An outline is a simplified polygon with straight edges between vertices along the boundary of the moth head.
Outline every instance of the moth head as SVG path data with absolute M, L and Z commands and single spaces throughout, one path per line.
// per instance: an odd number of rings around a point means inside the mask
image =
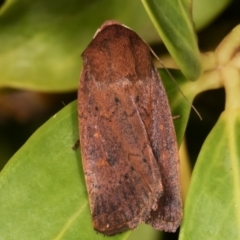
M 102 24 L 100 28 L 98 28 L 93 37 L 94 39 L 98 34 L 99 33 L 105 28 L 111 25 L 123 25 L 118 22 L 119 21 L 113 20 L 109 20 L 107 21 L 106 21 Z

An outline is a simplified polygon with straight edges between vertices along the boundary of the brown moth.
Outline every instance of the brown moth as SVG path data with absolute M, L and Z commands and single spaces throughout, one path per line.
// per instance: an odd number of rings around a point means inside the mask
M 182 206 L 180 188 L 179 163 L 178 151 L 173 123 L 169 105 L 165 90 L 157 71 L 152 62 L 150 48 L 135 32 L 115 21 L 107 21 L 99 29 L 91 42 L 82 55 L 83 61 L 83 67 L 78 94 L 78 108 L 80 132 L 80 141 L 84 172 L 88 192 L 93 224 L 96 230 L 107 235 L 113 235 L 136 227 L 141 221 L 151 225 L 156 229 L 171 232 L 176 231 L 180 224 L 182 216 Z

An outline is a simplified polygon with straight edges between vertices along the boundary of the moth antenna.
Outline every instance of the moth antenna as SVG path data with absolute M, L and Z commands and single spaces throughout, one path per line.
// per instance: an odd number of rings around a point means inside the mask
M 176 85 L 178 89 L 184 98 L 195 112 L 198 116 L 200 119 L 201 121 L 202 119 L 202 118 L 200 114 L 194 106 L 188 99 L 184 94 L 178 85 L 176 81 L 170 72 L 165 66 L 163 63 L 151 48 L 149 47 L 152 53 L 155 57 L 160 63 L 168 74 L 173 81 Z

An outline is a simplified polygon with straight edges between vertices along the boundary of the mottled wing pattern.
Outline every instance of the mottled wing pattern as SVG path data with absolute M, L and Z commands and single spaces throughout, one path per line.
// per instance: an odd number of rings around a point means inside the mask
M 88 190 L 92 215 L 95 229 L 109 235 L 136 227 L 141 222 L 147 218 L 152 208 L 156 207 L 157 201 L 162 193 L 161 177 L 156 160 L 153 154 L 146 130 L 135 103 L 136 99 L 128 90 L 121 87 L 110 86 L 105 89 L 98 89 L 91 86 L 87 83 L 81 85 L 79 102 L 80 110 L 80 122 L 81 134 L 80 138 L 82 153 L 85 177 Z M 85 76 L 83 79 L 89 78 Z
M 80 134 L 80 140 L 84 171 L 89 198 L 94 227 L 98 231 L 108 235 L 112 235 L 136 227 L 138 223 L 143 222 L 151 224 L 154 228 L 167 231 L 173 231 L 178 227 L 181 217 L 181 202 L 179 184 L 179 163 L 174 130 L 165 90 L 159 77 L 152 63 L 149 48 L 133 31 L 117 23 L 107 22 L 102 27 L 83 54 L 84 63 L 78 95 L 78 99 Z
M 149 135 L 149 139 L 155 158 L 157 161 L 161 177 L 163 188 L 163 194 L 159 200 L 157 210 L 152 210 L 150 218 L 146 220 L 146 223 L 151 224 L 155 229 L 162 230 L 169 232 L 175 232 L 179 226 L 182 218 L 182 205 L 180 183 L 180 176 L 178 148 L 171 114 L 166 93 L 156 69 L 151 82 L 152 85 L 151 90 L 151 112 L 151 121 L 146 128 Z

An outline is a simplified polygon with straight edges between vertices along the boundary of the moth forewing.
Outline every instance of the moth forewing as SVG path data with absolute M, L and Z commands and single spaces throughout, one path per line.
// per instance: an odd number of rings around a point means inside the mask
M 126 230 L 135 228 L 139 223 L 144 222 L 151 224 L 154 228 L 166 231 L 175 231 L 181 220 L 181 205 L 179 171 L 179 164 L 175 134 L 168 102 L 164 88 L 156 70 L 152 63 L 150 50 L 147 44 L 133 31 L 114 21 L 109 21 L 104 23 L 82 55 L 84 62 L 78 94 L 78 107 L 81 151 L 84 171 L 94 228 L 98 231 L 108 235 L 116 234 Z

